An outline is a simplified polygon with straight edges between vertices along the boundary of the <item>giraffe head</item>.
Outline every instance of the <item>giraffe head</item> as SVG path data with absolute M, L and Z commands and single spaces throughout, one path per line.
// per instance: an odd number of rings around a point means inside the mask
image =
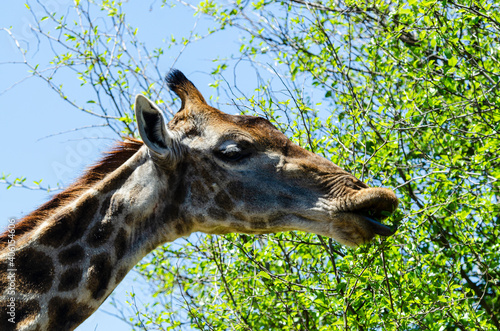
M 174 70 L 167 77 L 169 87 L 180 97 L 182 104 L 181 109 L 167 125 L 156 105 L 141 94 L 136 97 L 135 110 L 140 134 L 159 172 L 180 172 L 177 177 L 177 186 L 183 188 L 176 190 L 177 211 L 189 228 L 186 232 L 197 231 L 220 234 L 233 232 L 255 234 L 297 230 L 328 236 L 345 245 L 356 246 L 371 240 L 375 235 L 389 236 L 394 232 L 380 222 L 396 209 L 398 201 L 393 191 L 386 188 L 371 188 L 330 161 L 306 150 L 293 143 L 267 120 L 257 117 L 226 114 L 208 105 L 199 91 L 180 71 Z

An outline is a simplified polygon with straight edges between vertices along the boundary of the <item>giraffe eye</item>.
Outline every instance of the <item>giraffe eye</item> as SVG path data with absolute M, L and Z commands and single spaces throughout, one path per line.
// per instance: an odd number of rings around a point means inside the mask
M 217 157 L 227 162 L 235 162 L 247 157 L 251 154 L 249 150 L 244 150 L 241 146 L 234 142 L 230 142 L 232 143 L 223 144 L 216 153 Z

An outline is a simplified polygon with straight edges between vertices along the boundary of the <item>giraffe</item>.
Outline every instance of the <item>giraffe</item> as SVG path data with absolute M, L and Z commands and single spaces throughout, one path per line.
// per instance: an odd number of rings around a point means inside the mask
M 181 108 L 167 125 L 157 105 L 141 94 L 135 97 L 135 110 L 139 134 L 142 140 L 128 139 L 120 143 L 98 163 L 88 169 L 76 182 L 15 224 L 13 237 L 7 231 L 0 236 L 0 300 L 2 307 L 0 330 L 73 330 L 97 309 L 133 266 L 157 246 L 197 231 L 212 234 L 238 233 L 259 234 L 295 230 L 304 231 L 330 237 L 345 245 L 357 246 L 367 242 L 376 235 L 389 236 L 394 232 L 380 222 L 396 209 L 398 201 L 393 191 L 386 188 L 371 188 L 333 163 L 294 144 L 268 121 L 259 117 L 227 114 L 208 105 L 199 91 L 179 70 L 172 70 L 167 77 L 168 86 L 182 100 Z M 15 246 L 14 259 L 9 259 L 11 246 Z

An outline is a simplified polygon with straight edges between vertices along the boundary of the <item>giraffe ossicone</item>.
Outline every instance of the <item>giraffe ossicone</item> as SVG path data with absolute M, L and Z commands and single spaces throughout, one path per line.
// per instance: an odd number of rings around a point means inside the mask
M 9 231 L 0 235 L 0 330 L 73 330 L 97 309 L 133 266 L 157 246 L 196 231 L 214 234 L 235 233 L 259 234 L 295 230 L 310 232 L 330 237 L 345 245 L 357 246 L 367 242 L 377 235 L 388 236 L 394 232 L 380 222 L 396 209 L 398 201 L 393 191 L 385 188 L 371 188 L 333 163 L 294 144 L 268 121 L 258 117 L 226 114 L 208 105 L 196 87 L 179 71 L 173 70 L 167 77 L 168 86 L 181 98 L 182 107 L 167 125 L 157 105 L 142 95 L 136 96 L 135 109 L 139 133 L 143 142 L 131 139 L 121 143 L 98 163 L 87 170 L 79 180 L 36 210 L 19 221 L 14 228 L 15 236 L 9 239 Z M 11 244 L 15 245 L 15 258 L 12 266 L 9 257 Z

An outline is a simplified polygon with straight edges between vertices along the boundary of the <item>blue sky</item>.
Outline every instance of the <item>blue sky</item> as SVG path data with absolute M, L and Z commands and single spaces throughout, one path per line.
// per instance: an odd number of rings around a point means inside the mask
M 103 124 L 99 120 L 72 108 L 65 102 L 40 79 L 32 78 L 22 81 L 28 74 L 26 65 L 12 63 L 23 60 L 5 30 L 0 32 L 0 99 L 2 106 L 0 110 L 3 137 L 0 141 L 0 172 L 12 175 L 8 179 L 23 176 L 27 178 L 26 184 L 43 179 L 42 185 L 55 187 L 59 184 L 67 185 L 81 173 L 83 169 L 97 159 L 101 152 L 109 148 L 116 136 L 109 130 L 100 128 L 74 131 L 66 134 L 59 133 L 83 127 Z M 191 10 L 184 7 L 162 8 L 155 1 L 145 2 L 134 1 L 124 6 L 128 23 L 139 29 L 139 38 L 152 48 L 164 45 L 162 40 L 168 39 L 172 33 L 178 37 L 187 36 L 195 24 L 199 33 L 204 35 L 206 24 L 197 21 Z M 238 34 L 226 31 L 188 47 L 176 63 L 176 67 L 184 72 L 208 98 L 213 91 L 208 85 L 212 79 L 205 73 L 215 66 L 210 59 L 238 53 Z M 42 43 L 37 51 L 37 40 L 28 27 L 34 21 L 23 2 L 5 2 L 0 15 L 0 27 L 12 27 L 12 33 L 30 48 L 30 60 L 42 63 L 51 57 L 51 52 Z M 10 218 L 19 218 L 25 215 L 50 198 L 51 194 L 44 191 L 19 188 L 6 189 L 6 185 L 0 183 L 0 227 L 4 228 Z M 99 310 L 76 330 L 129 330 L 128 326 L 117 318 L 105 313 L 120 314 L 107 300 Z M 141 294 L 141 289 L 147 289 L 147 284 L 131 272 L 111 296 L 122 302 L 128 299 L 125 293 L 133 291 Z M 44 2 L 51 10 L 64 14 L 73 1 L 63 0 L 50 0 Z M 80 89 L 75 78 L 68 74 L 65 87 L 79 97 L 85 98 L 85 89 Z M 178 53 L 174 50 L 165 52 L 163 65 L 166 74 Z M 257 86 L 257 82 L 245 77 L 246 86 Z M 148 297 L 139 294 L 138 301 L 148 302 Z M 236 110 L 224 109 L 233 114 Z

